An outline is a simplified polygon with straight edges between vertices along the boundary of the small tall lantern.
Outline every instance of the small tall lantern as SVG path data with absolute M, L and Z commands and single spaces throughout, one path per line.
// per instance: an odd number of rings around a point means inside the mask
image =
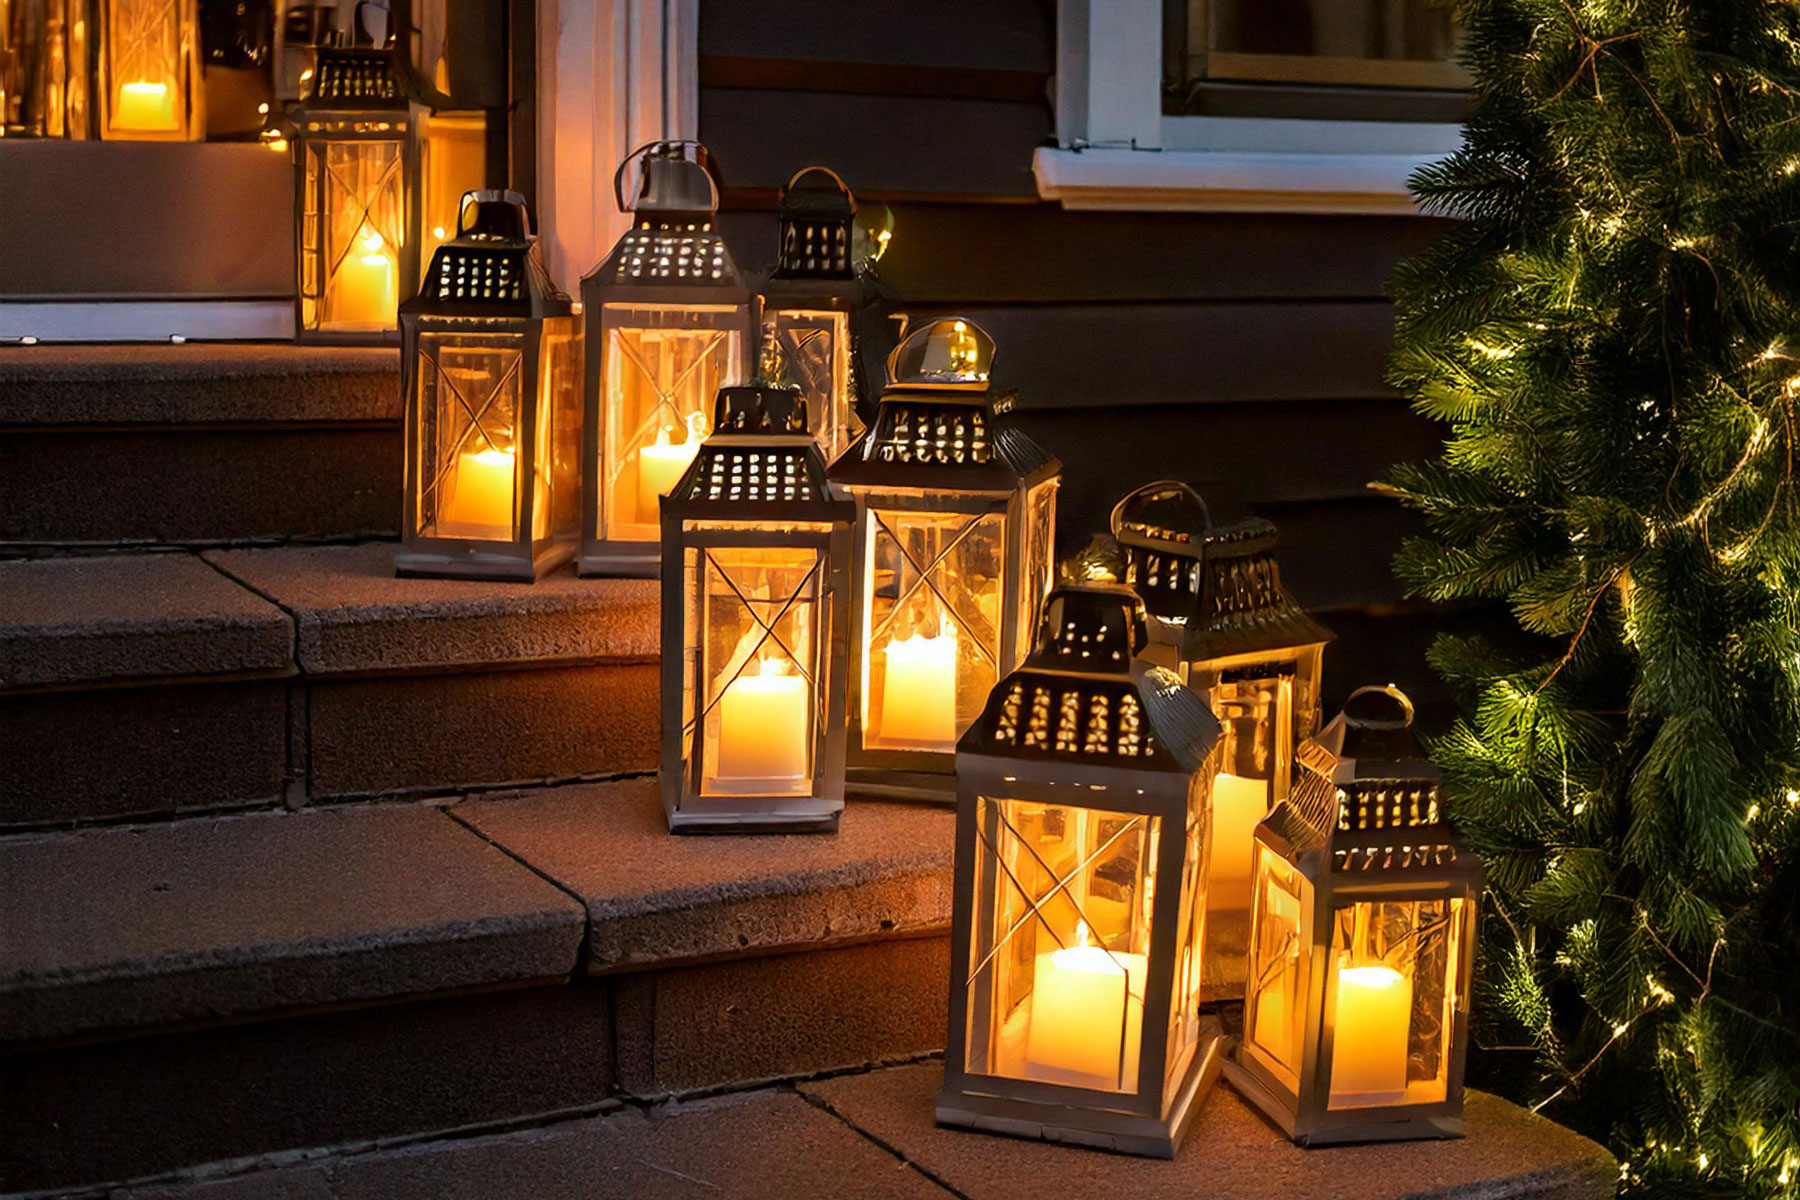
M 1143 640 L 1141 607 L 1129 590 L 1105 585 L 1063 585 L 1049 597 L 1036 650 L 1021 669 L 1005 677 L 959 745 L 950 1021 L 944 1087 L 936 1107 L 939 1122 L 1164 1157 L 1172 1157 L 1222 1064 L 1224 1043 L 1200 1015 L 1208 801 L 1221 730 L 1204 703 L 1168 671 L 1133 659 Z
M 952 796 L 956 741 L 979 714 L 995 682 L 1020 663 L 1051 577 L 1056 497 L 1061 464 L 997 414 L 988 386 L 995 344 L 985 332 L 965 318 L 945 318 L 917 328 L 889 356 L 889 377 L 872 427 L 832 466 L 831 477 L 857 501 L 848 772 L 852 792 L 947 800 Z
M 1112 515 L 1112 528 L 1127 561 L 1127 581 L 1143 599 L 1149 616 L 1151 646 L 1145 657 L 1170 668 L 1206 700 L 1226 729 L 1223 763 L 1213 796 L 1214 839 L 1209 891 L 1208 998 L 1237 997 L 1243 983 L 1251 894 L 1252 843 L 1255 826 L 1288 795 L 1294 746 L 1317 729 L 1321 652 L 1333 634 L 1302 611 L 1282 585 L 1275 557 L 1276 528 L 1262 519 L 1215 527 L 1202 498 L 1183 482 L 1165 481 L 1146 485 L 1119 502 Z
M 712 432 L 673 491 L 662 500 L 662 789 L 671 831 L 835 831 L 843 805 L 845 661 L 849 607 L 848 556 L 854 504 L 833 496 L 819 449 L 806 430 L 806 402 L 791 390 L 739 385 L 719 392 Z
M 825 167 L 806 168 L 790 179 L 780 196 L 780 243 L 777 265 L 765 288 L 766 306 L 763 313 L 763 340 L 776 346 L 786 367 L 788 380 L 799 387 L 807 402 L 810 428 L 829 460 L 835 460 L 861 430 L 854 385 L 855 344 L 852 318 L 863 297 L 858 274 L 857 202 L 840 177 Z
M 1442 818 L 1437 773 L 1411 734 L 1412 704 L 1393 687 L 1369 687 L 1352 694 L 1342 713 L 1300 750 L 1293 792 L 1257 830 L 1250 961 L 1242 1044 L 1227 1069 L 1234 1084 L 1298 1143 L 1314 1144 L 1460 1136 L 1472 961 L 1483 869 Z
M 582 287 L 588 345 L 580 573 L 655 577 L 658 563 L 659 503 L 686 471 L 708 431 L 711 404 L 720 387 L 749 380 L 755 325 L 753 299 L 714 223 L 718 194 L 704 148 L 693 142 L 659 142 L 642 147 L 625 160 L 614 179 L 619 209 L 633 213 L 633 225 Z M 625 195 L 625 178 L 634 166 L 642 167 L 632 197 Z
M 197 0 L 99 0 L 94 9 L 99 19 L 94 94 L 98 107 L 97 135 L 106 140 L 200 140 L 205 134 L 201 52 Z
M 399 574 L 530 580 L 571 556 L 574 551 L 581 344 L 570 299 L 556 288 L 538 259 L 523 198 L 515 192 L 477 191 L 466 197 L 454 239 L 437 250 L 422 293 L 401 307 L 407 439 L 405 533 L 395 559 Z

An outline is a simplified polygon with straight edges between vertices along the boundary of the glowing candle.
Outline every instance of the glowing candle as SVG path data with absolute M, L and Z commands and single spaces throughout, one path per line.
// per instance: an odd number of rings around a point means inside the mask
M 334 276 L 330 323 L 342 327 L 386 328 L 396 325 L 398 298 L 396 257 L 380 234 L 365 225 L 363 235 L 359 237 L 361 253 L 353 252 L 343 259 Z
M 175 131 L 178 127 L 173 96 L 167 84 L 138 81 L 121 84 L 113 114 L 113 126 L 123 129 L 147 131 Z
M 904 742 L 915 748 L 947 752 L 954 750 L 956 734 L 956 671 L 958 642 L 954 626 L 944 623 L 935 637 L 920 635 L 890 642 L 884 650 L 887 657 L 880 735 L 883 743 Z
M 506 540 L 512 537 L 513 493 L 515 457 L 512 452 L 490 448 L 462 454 L 439 526 L 440 536 Z
M 653 523 L 659 519 L 660 498 L 673 490 L 697 453 L 700 443 L 698 438 L 692 437 L 680 444 L 670 444 L 669 437 L 672 427 L 666 426 L 659 430 L 656 442 L 639 450 L 638 511 L 640 523 Z
M 1254 830 L 1269 810 L 1270 790 L 1268 781 L 1221 772 L 1214 780 L 1211 800 L 1212 822 L 1211 858 L 1207 883 L 1209 908 L 1221 910 L 1248 910 L 1251 902 L 1251 873 L 1254 849 Z
M 720 718 L 716 776 L 720 782 L 747 789 L 791 790 L 794 783 L 808 778 L 806 695 L 803 677 L 787 673 L 789 664 L 779 660 L 763 660 L 749 664 L 726 689 L 719 704 Z
M 1086 923 L 1077 924 L 1077 945 L 1036 956 L 1026 1052 L 1027 1070 L 1031 1077 L 1072 1086 L 1132 1090 L 1136 1085 L 1136 1064 L 1142 1032 L 1142 991 L 1147 968 L 1145 955 L 1109 951 L 1089 944 Z
M 1385 965 L 1339 967 L 1332 1029 L 1331 1104 L 1339 1108 L 1400 1103 L 1405 1099 L 1412 1000 L 1411 978 Z

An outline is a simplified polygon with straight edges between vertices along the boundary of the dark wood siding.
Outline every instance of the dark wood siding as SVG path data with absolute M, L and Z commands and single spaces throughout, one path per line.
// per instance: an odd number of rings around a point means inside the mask
M 1054 128 L 1045 93 L 1054 58 L 1054 5 L 1027 0 L 837 4 L 827 0 L 782 0 L 760 5 L 701 0 L 701 135 L 722 163 L 726 186 L 724 230 L 745 267 L 765 270 L 774 259 L 774 191 L 792 172 L 815 161 L 836 168 L 861 197 L 893 204 L 895 240 L 880 269 L 897 309 L 918 317 L 955 310 L 979 320 L 998 340 L 997 383 L 1017 389 L 1022 425 L 1065 462 L 1060 545 L 1067 552 L 1104 526 L 1112 504 L 1131 487 L 1163 477 L 1185 478 L 1200 487 L 1219 516 L 1261 514 L 1281 527 L 1284 575 L 1297 595 L 1341 634 L 1327 661 L 1329 701 L 1362 682 L 1391 680 L 1434 693 L 1422 656 L 1439 616 L 1401 596 L 1388 565 L 1412 518 L 1366 487 L 1397 461 L 1431 454 L 1440 436 L 1382 382 L 1393 322 L 1383 285 L 1393 266 L 1444 228 L 1424 218 L 1067 211 L 1036 199 L 1030 159 Z M 877 325 L 870 340 L 885 343 L 892 330 Z

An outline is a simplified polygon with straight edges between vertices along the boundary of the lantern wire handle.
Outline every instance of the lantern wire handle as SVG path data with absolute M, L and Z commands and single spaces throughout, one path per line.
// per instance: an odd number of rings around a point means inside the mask
M 1184 493 L 1199 509 L 1204 528 L 1210 529 L 1213 524 L 1209 508 L 1203 496 L 1191 485 L 1181 480 L 1165 479 L 1146 484 L 1129 493 L 1115 505 L 1111 515 L 1111 527 L 1116 530 L 1120 527 L 1126 507 L 1140 498 L 1171 490 Z
M 1347 724 L 1353 727 L 1369 729 L 1404 729 L 1412 724 L 1414 717 L 1414 706 L 1409 697 L 1394 684 L 1366 685 L 1355 690 L 1346 700 L 1342 710 Z M 1397 717 L 1351 712 L 1359 698 L 1365 696 L 1384 696 L 1395 703 L 1401 712 Z
M 634 211 L 639 195 L 635 194 L 629 204 L 625 198 L 624 181 L 629 169 L 660 150 L 680 150 L 683 158 L 698 165 L 706 174 L 711 189 L 713 209 L 717 208 L 722 179 L 713 157 L 704 145 L 695 140 L 664 140 L 649 141 L 633 151 L 622 160 L 614 175 L 613 189 L 618 209 L 621 213 Z

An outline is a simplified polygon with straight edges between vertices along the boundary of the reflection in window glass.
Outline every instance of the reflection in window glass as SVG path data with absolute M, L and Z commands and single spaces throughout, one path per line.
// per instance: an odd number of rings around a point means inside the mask
M 1211 48 L 1218 51 L 1252 54 L 1314 56 L 1385 60 L 1433 61 L 1447 59 L 1455 49 L 1455 32 L 1448 10 L 1426 7 L 1420 0 L 1213 0 Z

